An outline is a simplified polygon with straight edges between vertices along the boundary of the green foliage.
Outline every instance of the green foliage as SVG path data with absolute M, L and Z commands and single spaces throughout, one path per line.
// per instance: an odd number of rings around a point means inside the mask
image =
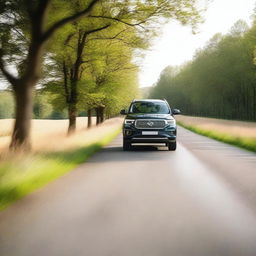
M 37 90 L 35 94 L 34 102 L 33 107 L 33 118 L 38 119 L 62 119 L 67 118 L 67 114 L 65 110 L 56 107 L 54 109 L 51 103 L 53 101 L 53 97 L 51 94 L 40 91 L 42 90 Z M 0 91 L 0 119 L 6 119 L 13 118 L 14 116 L 15 106 L 13 97 L 13 93 L 10 91 L 4 90 L 6 91 Z
M 127 28 L 124 31 L 124 26 L 121 22 L 101 31 L 87 35 L 87 40 L 82 46 L 79 44 L 84 33 L 79 24 L 70 29 L 68 34 L 60 34 L 52 50 L 55 53 L 52 58 L 52 63 L 48 65 L 47 70 L 53 72 L 55 80 L 47 82 L 43 90 L 52 94 L 52 98 L 51 102 L 55 109 L 69 108 L 67 107 L 75 102 L 78 111 L 82 111 L 95 108 L 99 106 L 104 106 L 108 117 L 118 113 L 123 105 L 127 105 L 129 101 L 137 95 L 138 90 L 137 73 L 138 69 L 132 62 L 134 48 L 145 47 L 146 42 L 142 43 L 143 39 L 138 41 L 138 37 L 134 36 L 134 30 Z M 79 60 L 81 62 L 78 70 L 80 74 L 78 78 L 74 78 L 74 68 Z M 80 57 L 76 50 L 80 47 L 84 47 Z M 97 24 L 93 24 L 92 29 L 95 29 Z M 98 27 L 106 25 L 98 23 Z M 76 96 L 73 102 L 72 97 L 74 98 L 74 93 Z M 63 72 L 65 66 L 66 73 Z
M 35 119 L 43 119 L 48 118 L 52 115 L 53 111 L 52 105 L 49 102 L 49 95 L 41 93 L 41 92 L 39 89 L 36 93 L 34 100 L 33 109 L 33 114 Z
M 244 21 L 238 21 L 232 28 L 229 34 L 225 35 L 217 34 L 213 37 L 203 49 L 199 50 L 192 61 L 179 68 L 180 69 L 170 67 L 166 68 L 162 73 L 157 84 L 152 91 L 150 96 L 158 98 L 167 98 L 171 106 L 180 108 L 184 114 L 215 117 L 220 118 L 243 120 L 252 120 L 256 121 L 256 68 L 253 62 L 253 53 L 256 42 L 255 31 L 256 25 L 249 29 Z
M 120 109 L 127 105 L 132 99 L 138 96 L 138 86 L 137 75 L 138 69 L 136 65 L 132 63 L 132 54 L 133 50 L 130 45 L 123 44 L 123 42 L 115 41 L 102 40 L 96 42 L 95 46 L 94 54 L 98 56 L 96 61 L 91 62 L 87 70 L 87 74 L 92 80 L 95 86 L 90 89 L 90 93 L 96 92 L 100 93 L 104 96 L 101 101 L 101 104 L 105 106 L 107 115 L 110 116 L 119 113 Z M 108 48 L 103 46 L 107 44 Z
M 12 93 L 8 91 L 0 91 L 0 119 L 13 118 L 14 114 L 14 101 Z

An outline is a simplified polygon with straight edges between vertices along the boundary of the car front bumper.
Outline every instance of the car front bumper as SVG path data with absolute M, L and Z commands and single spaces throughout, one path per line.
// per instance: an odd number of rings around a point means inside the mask
M 132 143 L 148 143 L 152 144 L 157 143 L 164 143 L 166 144 L 170 142 L 175 142 L 176 140 L 176 125 L 175 127 L 171 127 L 169 126 L 163 129 L 159 130 L 153 129 L 155 130 L 148 130 L 147 128 L 147 132 L 151 132 L 150 131 L 159 133 L 156 135 L 143 135 L 143 131 L 146 131 L 144 130 L 134 128 L 136 127 L 126 126 L 124 124 L 123 131 L 123 136 L 125 140 L 129 140 Z

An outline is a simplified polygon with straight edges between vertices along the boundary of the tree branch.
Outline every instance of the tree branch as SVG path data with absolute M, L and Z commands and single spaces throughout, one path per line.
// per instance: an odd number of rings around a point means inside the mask
M 44 13 L 45 13 L 51 1 L 52 0 L 43 0 L 45 1 L 40 1 L 38 5 L 37 14 L 38 15 L 41 17 L 44 17 Z
M 55 31 L 61 27 L 68 23 L 76 20 L 82 17 L 83 16 L 88 15 L 95 5 L 96 3 L 100 1 L 101 0 L 92 0 L 90 4 L 83 10 L 80 12 L 78 12 L 75 14 L 62 19 L 54 24 L 43 34 L 42 41 L 44 41 L 48 40 Z
M 97 61 L 99 59 L 92 59 L 90 60 L 82 60 L 81 63 L 83 64 L 87 63 L 91 63 L 93 61 Z
M 126 29 L 128 28 L 124 29 L 123 30 L 119 32 L 115 35 L 111 37 L 96 37 L 89 39 L 88 40 L 88 41 L 95 40 L 111 40 L 115 39 L 120 35 L 129 29 Z
M 5 67 L 6 66 L 3 61 L 3 51 L 4 50 L 0 49 L 0 69 L 3 74 L 7 80 L 8 81 L 12 84 L 13 87 L 15 87 L 17 83 L 18 79 L 8 72 Z
M 64 84 L 65 96 L 67 101 L 69 100 L 69 96 L 68 83 L 68 73 L 65 61 L 63 61 L 63 68 Z
M 87 35 L 97 32 L 101 31 L 102 30 L 106 29 L 111 26 L 111 24 L 107 24 L 109 25 L 106 25 L 102 27 L 90 30 L 85 32 Z
M 147 22 L 147 19 L 141 21 L 136 23 L 131 23 L 127 22 L 115 17 L 112 17 L 100 15 L 90 15 L 87 17 L 95 18 L 99 18 L 111 20 L 119 22 L 129 26 L 142 26 L 140 25 Z
M 25 5 L 26 3 L 27 10 L 30 20 L 34 19 L 33 18 L 33 14 L 34 12 L 31 1 L 29 0 L 25 0 Z
M 66 39 L 64 43 L 64 45 L 68 45 L 69 42 L 75 34 L 75 32 L 70 34 L 69 34 Z

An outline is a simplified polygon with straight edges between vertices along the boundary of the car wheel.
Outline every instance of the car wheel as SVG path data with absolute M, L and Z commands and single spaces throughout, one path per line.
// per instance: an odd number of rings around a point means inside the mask
M 177 146 L 176 140 L 175 142 L 169 142 L 168 147 L 169 151 L 175 151 Z
M 131 150 L 132 146 L 131 147 L 131 142 L 128 140 L 123 139 L 123 149 L 124 151 L 128 151 Z

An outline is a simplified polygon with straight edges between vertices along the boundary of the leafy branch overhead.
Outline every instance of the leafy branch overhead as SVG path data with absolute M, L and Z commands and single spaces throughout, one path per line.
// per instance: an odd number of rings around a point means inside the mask
M 33 55 L 33 47 L 43 45 L 53 34 L 57 30 L 63 26 L 68 23 L 76 20 L 80 18 L 85 15 L 88 15 L 94 6 L 99 0 L 93 0 L 87 4 L 85 8 L 75 13 L 58 20 L 47 28 L 45 28 L 45 21 L 47 12 L 50 6 L 51 0 L 38 1 L 22 0 L 5 1 L 3 4 L 3 10 L 1 18 L 7 21 L 6 24 L 9 29 L 9 33 L 13 32 L 15 35 L 17 30 L 19 34 L 22 34 L 22 31 L 29 34 L 30 40 L 28 47 L 27 60 L 33 62 L 30 59 L 31 55 Z M 1 36 L 1 43 L 0 68 L 10 83 L 14 85 L 16 84 L 17 80 L 13 75 L 9 73 L 5 67 L 3 60 L 4 52 L 4 33 Z M 29 72 L 24 74 L 24 77 L 29 75 Z M 23 24 L 28 24 L 25 28 Z

